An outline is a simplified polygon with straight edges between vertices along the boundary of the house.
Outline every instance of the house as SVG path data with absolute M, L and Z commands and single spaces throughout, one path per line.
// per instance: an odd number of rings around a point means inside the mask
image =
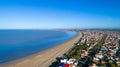
M 88 52 L 86 50 L 82 50 L 80 56 L 81 54 L 82 59 L 83 58 L 88 55 Z
M 115 55 L 114 51 L 110 50 L 108 50 L 107 53 L 108 55 L 113 56 Z
M 120 60 L 119 60 L 116 62 L 119 67 L 120 65 Z
M 94 57 L 93 60 L 93 62 L 99 62 L 100 60 L 96 57 Z
M 92 65 L 91 63 L 89 67 L 97 67 L 95 63 L 92 63 Z
M 101 51 L 107 51 L 108 49 L 104 46 L 102 46 Z
M 98 59 L 102 59 L 104 56 L 102 51 L 98 51 L 100 52 L 95 55 Z
M 62 58 L 60 61 L 59 67 L 76 67 L 78 65 L 78 61 L 77 60 L 73 58 L 69 59 L 65 58 Z
M 101 60 L 102 65 L 103 64 L 104 64 L 108 63 L 104 60 Z

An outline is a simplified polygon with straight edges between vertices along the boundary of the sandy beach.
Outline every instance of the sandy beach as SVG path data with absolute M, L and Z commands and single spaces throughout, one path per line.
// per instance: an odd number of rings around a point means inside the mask
M 4 64 L 1 64 L 0 67 L 48 67 L 52 62 L 56 60 L 56 57 L 60 57 L 72 47 L 74 43 L 78 41 L 82 36 L 82 33 L 79 33 L 76 37 L 68 41 L 56 46 L 49 49 L 43 51 L 30 56 L 15 60 Z

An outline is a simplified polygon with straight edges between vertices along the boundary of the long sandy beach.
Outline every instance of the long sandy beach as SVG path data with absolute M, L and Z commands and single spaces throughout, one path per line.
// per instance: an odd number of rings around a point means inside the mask
M 15 60 L 4 64 L 1 64 L 0 67 L 47 67 L 53 62 L 56 60 L 56 57 L 60 57 L 71 48 L 72 48 L 73 44 L 77 42 L 82 36 L 82 33 L 79 33 L 76 37 L 66 42 L 51 48 L 41 52 L 35 54 L 24 58 Z

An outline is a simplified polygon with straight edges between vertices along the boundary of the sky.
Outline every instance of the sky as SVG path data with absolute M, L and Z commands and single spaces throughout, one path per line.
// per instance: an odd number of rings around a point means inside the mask
M 95 28 L 120 29 L 120 0 L 0 0 L 0 29 L 57 29 L 55 28 L 69 29 L 73 28 L 86 29 Z

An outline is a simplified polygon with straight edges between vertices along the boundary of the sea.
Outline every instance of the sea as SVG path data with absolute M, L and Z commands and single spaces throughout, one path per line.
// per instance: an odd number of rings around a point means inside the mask
M 34 54 L 38 52 L 40 52 L 44 50 L 48 49 L 54 46 L 58 45 L 71 39 L 75 37 L 79 33 L 75 32 L 61 31 L 59 30 L 0 30 L 0 64 L 12 61 L 18 59 Z

